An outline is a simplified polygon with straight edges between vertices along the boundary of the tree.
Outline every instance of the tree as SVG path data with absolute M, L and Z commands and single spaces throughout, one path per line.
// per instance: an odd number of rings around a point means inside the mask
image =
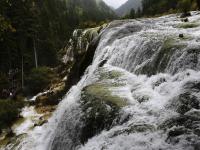
M 136 15 L 138 18 L 142 16 L 142 13 L 141 8 L 138 8 Z
M 179 0 L 178 7 L 183 13 L 187 13 L 190 9 L 191 4 L 191 0 L 181 0 L 180 2 Z
M 131 9 L 130 14 L 130 18 L 133 19 L 135 18 L 135 10 L 133 9 Z
M 196 0 L 199 10 L 200 10 L 200 0 Z

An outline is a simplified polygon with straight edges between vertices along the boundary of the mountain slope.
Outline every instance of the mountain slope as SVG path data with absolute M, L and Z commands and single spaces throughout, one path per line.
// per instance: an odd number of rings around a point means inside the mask
M 70 11 L 71 8 L 71 11 L 75 11 L 76 15 L 78 15 L 80 17 L 81 21 L 100 21 L 108 19 L 114 19 L 116 16 L 114 11 L 112 11 L 110 7 L 105 4 L 102 0 L 68 0 L 67 2 L 67 6 Z
M 143 0 L 128 0 L 128 1 L 117 9 L 115 11 L 118 16 L 123 16 L 130 12 L 130 11 L 132 8 L 136 10 L 137 12 L 138 8 L 141 8 L 142 6 L 141 1 Z

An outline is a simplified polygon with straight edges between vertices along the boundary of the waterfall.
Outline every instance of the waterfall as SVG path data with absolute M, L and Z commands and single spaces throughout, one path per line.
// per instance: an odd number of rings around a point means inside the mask
M 191 150 L 198 150 L 200 146 L 200 16 L 199 12 L 193 12 L 188 23 L 182 22 L 178 15 L 171 15 L 155 18 L 132 20 L 120 20 L 111 22 L 99 35 L 99 42 L 91 65 L 86 69 L 85 73 L 77 85 L 73 86 L 59 105 L 56 111 L 47 124 L 40 127 L 35 128 L 21 144 L 15 149 L 50 150 L 159 150 L 180 150 L 184 149 Z M 178 36 L 183 33 L 183 37 Z

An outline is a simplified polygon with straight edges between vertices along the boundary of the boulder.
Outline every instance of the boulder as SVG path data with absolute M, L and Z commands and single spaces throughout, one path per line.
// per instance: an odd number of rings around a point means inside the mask
M 185 36 L 183 34 L 179 34 L 179 38 L 183 38 Z
M 40 94 L 36 99 L 35 102 L 36 106 L 40 106 L 53 105 L 57 105 L 60 101 L 60 100 L 65 93 L 66 89 L 65 91 L 65 84 L 66 83 L 62 82 L 57 84 L 51 86 L 51 87 L 48 91 L 43 93 L 44 94 Z
M 183 22 L 189 22 L 189 19 L 188 18 L 184 18 L 180 20 Z
M 191 16 L 191 13 L 189 12 L 185 12 L 187 13 L 182 13 L 180 16 L 180 18 L 185 18 Z
M 85 143 L 90 138 L 99 133 L 103 130 L 108 130 L 117 123 L 122 122 L 127 119 L 126 118 L 122 119 L 120 119 L 120 113 L 122 108 L 128 105 L 127 99 L 120 97 L 117 95 L 112 93 L 112 89 L 120 87 L 123 84 L 119 83 L 114 83 L 111 81 L 119 79 L 122 75 L 122 73 L 118 71 L 112 70 L 113 71 L 104 70 L 104 68 L 100 68 L 97 72 L 99 79 L 95 82 L 83 88 L 81 95 L 81 99 L 80 100 L 82 113 L 83 115 L 81 119 L 83 123 L 83 125 L 81 131 L 81 140 L 80 138 L 81 143 Z
M 119 121 L 119 113 L 122 107 L 125 107 L 127 104 L 126 100 L 117 96 L 112 95 L 110 90 L 109 92 L 109 85 L 102 84 L 98 83 L 95 83 L 84 88 L 82 92 L 81 99 L 81 107 L 84 114 L 82 119 L 84 123 L 81 133 L 81 143 L 85 143 L 88 139 L 99 133 L 103 130 L 107 130 L 111 128 L 113 125 Z

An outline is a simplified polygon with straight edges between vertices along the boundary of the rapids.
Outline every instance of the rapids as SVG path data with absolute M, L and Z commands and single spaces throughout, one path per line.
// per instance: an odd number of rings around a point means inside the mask
M 177 14 L 155 18 L 119 21 L 114 21 L 104 28 L 97 37 L 99 42 L 92 63 L 86 70 L 79 83 L 71 88 L 59 105 L 56 111 L 47 124 L 36 128 L 28 133 L 26 138 L 22 139 L 21 143 L 13 149 L 26 150 L 173 150 L 199 150 L 200 144 L 200 16 L 199 12 L 192 12 L 192 16 L 188 18 L 190 22 L 186 23 L 182 22 Z M 106 87 L 101 91 L 105 92 L 105 89 L 110 92 L 113 97 L 119 97 L 127 103 L 120 107 L 117 117 L 120 121 L 112 120 L 108 127 L 101 130 L 83 140 L 80 139 L 82 129 L 85 125 L 83 118 L 85 114 L 93 108 L 87 108 L 87 112 L 83 112 L 81 99 L 85 88 L 97 84 Z M 104 74 L 116 72 L 111 78 L 102 77 L 102 72 Z M 179 37 L 180 34 L 184 34 L 183 38 Z M 117 83 L 117 87 L 112 85 Z M 108 109 L 112 109 L 109 105 Z

